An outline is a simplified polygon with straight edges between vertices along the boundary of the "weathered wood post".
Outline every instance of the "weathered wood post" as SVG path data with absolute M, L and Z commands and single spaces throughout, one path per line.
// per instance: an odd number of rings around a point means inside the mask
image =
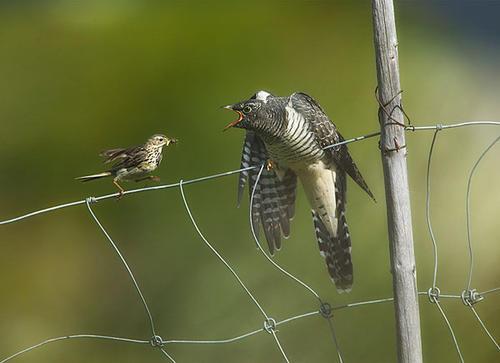
M 381 131 L 381 139 L 380 144 L 384 175 L 391 263 L 391 270 L 393 278 L 393 284 L 398 352 L 398 363 L 422 363 L 422 354 L 416 273 L 412 229 L 412 224 L 407 170 L 405 134 L 403 111 L 397 107 L 401 105 L 401 94 L 398 57 L 398 44 L 395 23 L 393 0 L 372 0 L 372 11 L 378 85 L 378 98 L 381 104 L 378 114 Z

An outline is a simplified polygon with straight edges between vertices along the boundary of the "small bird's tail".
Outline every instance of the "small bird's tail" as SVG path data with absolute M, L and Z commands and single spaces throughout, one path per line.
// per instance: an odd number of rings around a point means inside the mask
M 77 180 L 81 180 L 79 181 L 85 182 L 102 178 L 106 177 L 111 175 L 111 172 L 102 172 L 102 173 L 90 175 L 74 178 Z

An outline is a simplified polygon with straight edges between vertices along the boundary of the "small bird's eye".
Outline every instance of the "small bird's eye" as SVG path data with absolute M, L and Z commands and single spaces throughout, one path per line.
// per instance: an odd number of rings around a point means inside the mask
M 252 111 L 252 107 L 248 105 L 244 107 L 243 110 L 244 113 L 248 113 Z

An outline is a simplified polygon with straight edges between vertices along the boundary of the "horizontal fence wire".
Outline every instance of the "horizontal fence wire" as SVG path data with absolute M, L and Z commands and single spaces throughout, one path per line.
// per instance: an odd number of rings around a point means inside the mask
M 435 304 L 445 323 L 449 331 L 459 359 L 463 363 L 465 360 L 455 332 L 449 319 L 439 301 L 441 295 L 440 290 L 437 286 L 437 279 L 439 259 L 438 258 L 438 244 L 432 226 L 432 221 L 430 215 L 431 183 L 431 163 L 434 151 L 438 133 L 446 127 L 440 127 L 435 129 L 431 143 L 428 157 L 426 179 L 426 219 L 433 250 L 434 263 L 432 285 L 429 289 L 427 294 L 431 303 Z M 493 147 L 500 139 L 500 135 L 494 139 L 480 155 L 474 164 L 469 174 L 466 193 L 466 210 L 467 248 L 469 255 L 469 267 L 467 280 L 465 289 L 459 297 L 465 305 L 469 307 L 480 324 L 482 328 L 488 337 L 493 343 L 498 351 L 500 351 L 499 345 L 482 320 L 472 305 L 482 300 L 485 297 L 479 293 L 475 289 L 471 289 L 472 278 L 472 274 L 474 266 L 474 253 L 472 245 L 470 215 L 470 203 L 471 183 L 475 172 L 479 164 Z
M 159 350 L 171 362 L 176 362 L 166 349 L 171 344 L 224 344 L 236 342 L 257 334 L 265 332 L 271 335 L 284 361 L 290 362 L 285 350 L 278 337 L 277 327 L 310 317 L 319 316 L 327 320 L 339 363 L 344 362 L 335 332 L 332 312 L 350 308 L 393 302 L 393 297 L 368 300 L 333 306 L 322 300 L 320 296 L 314 289 L 279 265 L 264 251 L 256 234 L 251 216 L 254 196 L 264 165 L 259 165 L 225 172 L 189 180 L 181 180 L 177 183 L 141 188 L 125 191 L 125 195 L 178 187 L 188 216 L 196 231 L 203 241 L 231 273 L 261 313 L 264 319 L 263 327 L 229 338 L 208 340 L 178 339 L 163 340 L 156 332 L 153 316 L 129 265 L 118 247 L 95 214 L 91 205 L 97 202 L 118 197 L 119 192 L 58 205 L 36 211 L 0 222 L 0 226 L 16 222 L 42 214 L 79 205 L 86 205 L 90 215 L 113 248 L 120 261 L 126 270 L 141 301 L 149 324 L 152 336 L 149 340 L 126 338 L 105 335 L 85 334 L 69 335 L 48 339 L 17 352 L 0 361 L 4 363 L 45 345 L 65 340 L 78 339 L 96 339 L 150 346 Z M 292 280 L 313 296 L 319 304 L 318 309 L 277 321 L 268 315 L 255 296 L 238 275 L 235 270 L 213 246 L 202 233 L 188 204 L 184 189 L 185 185 L 199 183 L 249 170 L 256 170 L 261 168 L 251 194 L 250 207 L 250 224 L 252 235 L 260 252 L 270 264 L 288 278 Z M 460 300 L 470 309 L 491 341 L 500 350 L 497 342 L 480 317 L 473 305 L 488 295 L 500 292 L 500 286 L 481 292 L 471 289 L 472 273 L 474 261 L 470 227 L 470 188 L 472 177 L 479 163 L 500 139 L 500 136 L 486 148 L 472 168 L 468 181 L 466 206 L 467 220 L 468 245 L 470 262 L 467 287 L 461 294 L 442 294 L 437 286 L 438 260 L 438 246 L 432 228 L 430 212 L 431 161 L 438 132 L 443 130 L 469 126 L 500 126 L 500 121 L 475 121 L 450 124 L 445 125 L 441 124 L 426 126 L 400 125 L 408 131 L 435 130 L 429 153 L 427 172 L 426 215 L 434 253 L 434 267 L 432 287 L 427 291 L 418 292 L 418 296 L 427 296 L 430 302 L 437 306 L 452 336 L 460 361 L 464 361 L 459 345 L 450 322 L 439 302 L 440 298 Z M 380 135 L 380 131 L 349 139 L 324 147 L 326 149 L 368 139 Z
M 411 131 L 420 131 L 442 129 L 447 129 L 470 126 L 500 126 L 500 121 L 473 121 L 446 125 L 440 124 L 429 126 L 405 126 L 405 129 Z M 10 219 L 0 221 L 0 225 L 13 223 L 27 218 L 61 209 L 86 204 L 86 199 L 76 201 L 58 205 L 36 211 Z M 236 174 L 242 171 L 258 169 L 260 165 L 243 168 L 183 181 L 183 185 L 193 184 Z M 127 195 L 145 192 L 179 187 L 180 183 L 176 183 L 138 188 L 125 191 L 122 196 Z M 380 135 L 380 132 L 376 132 L 346 140 L 341 142 L 326 146 L 325 149 L 332 148 L 338 146 L 368 139 Z M 117 192 L 93 198 L 95 202 L 119 197 L 120 193 Z

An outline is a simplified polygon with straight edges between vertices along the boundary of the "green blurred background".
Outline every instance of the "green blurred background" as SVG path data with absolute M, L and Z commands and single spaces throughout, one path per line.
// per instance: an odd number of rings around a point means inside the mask
M 153 133 L 164 132 L 181 140 L 180 144 L 168 149 L 158 175 L 167 183 L 238 168 L 243 134 L 242 130 L 220 131 L 233 117 L 218 106 L 247 98 L 261 88 L 282 96 L 301 90 L 317 98 L 346 138 L 374 131 L 378 126 L 374 93 L 376 82 L 369 2 L 331 1 L 69 1 L 0 1 L 0 219 L 56 204 L 115 191 L 109 180 L 80 184 L 73 177 L 101 170 L 98 152 L 104 148 L 139 144 Z M 83 205 L 0 227 L 0 358 L 50 337 L 80 333 L 97 333 L 143 339 L 150 338 L 148 323 L 128 275 Z M 110 200 L 95 205 L 95 211 L 128 260 L 152 310 L 159 334 L 165 339 L 217 339 L 235 336 L 262 327 L 262 316 L 235 281 L 195 233 L 183 207 L 178 188 L 127 196 L 120 201 Z M 491 2 L 438 2 L 396 1 L 405 108 L 417 125 L 500 118 L 498 28 L 499 6 Z M 338 295 L 327 274 L 315 242 L 309 209 L 301 189 L 291 236 L 275 260 L 334 304 L 392 296 L 381 164 L 376 139 L 350 145 L 350 150 L 379 201 L 375 204 L 350 181 L 348 217 L 354 245 L 355 285 L 350 295 Z M 317 309 L 316 301 L 303 289 L 274 270 L 256 250 L 249 231 L 247 201 L 236 209 L 236 176 L 185 187 L 193 212 L 206 236 L 231 263 L 271 316 L 278 320 Z M 496 128 L 481 127 L 446 131 L 439 135 L 433 167 L 432 215 L 439 246 L 438 285 L 444 293 L 460 293 L 465 285 L 468 263 L 465 222 L 465 195 L 467 175 L 483 148 L 500 133 Z M 476 255 L 473 287 L 481 291 L 500 286 L 499 254 L 500 149 L 496 146 L 480 166 L 472 188 L 472 229 Z M 342 310 L 334 315 L 338 338 L 346 362 L 395 362 L 394 312 L 391 303 Z M 102 341 L 75 340 L 55 343 L 18 358 L 16 362 L 162 362 L 160 353 L 147 347 Z M 425 169 L 432 132 L 408 135 L 409 165 L 419 289 L 424 292 L 432 283 L 432 249 L 425 223 Z M 174 345 L 165 347 L 178 362 L 282 362 L 276 346 L 266 333 L 239 342 L 223 345 Z M 291 362 L 332 362 L 336 358 L 326 321 L 316 316 L 281 326 L 278 333 Z M 499 356 L 475 319 L 459 300 L 443 300 L 467 362 L 493 362 Z M 451 338 L 435 306 L 420 298 L 425 362 L 457 362 Z M 496 337 L 500 337 L 500 295 L 489 295 L 476 309 Z

